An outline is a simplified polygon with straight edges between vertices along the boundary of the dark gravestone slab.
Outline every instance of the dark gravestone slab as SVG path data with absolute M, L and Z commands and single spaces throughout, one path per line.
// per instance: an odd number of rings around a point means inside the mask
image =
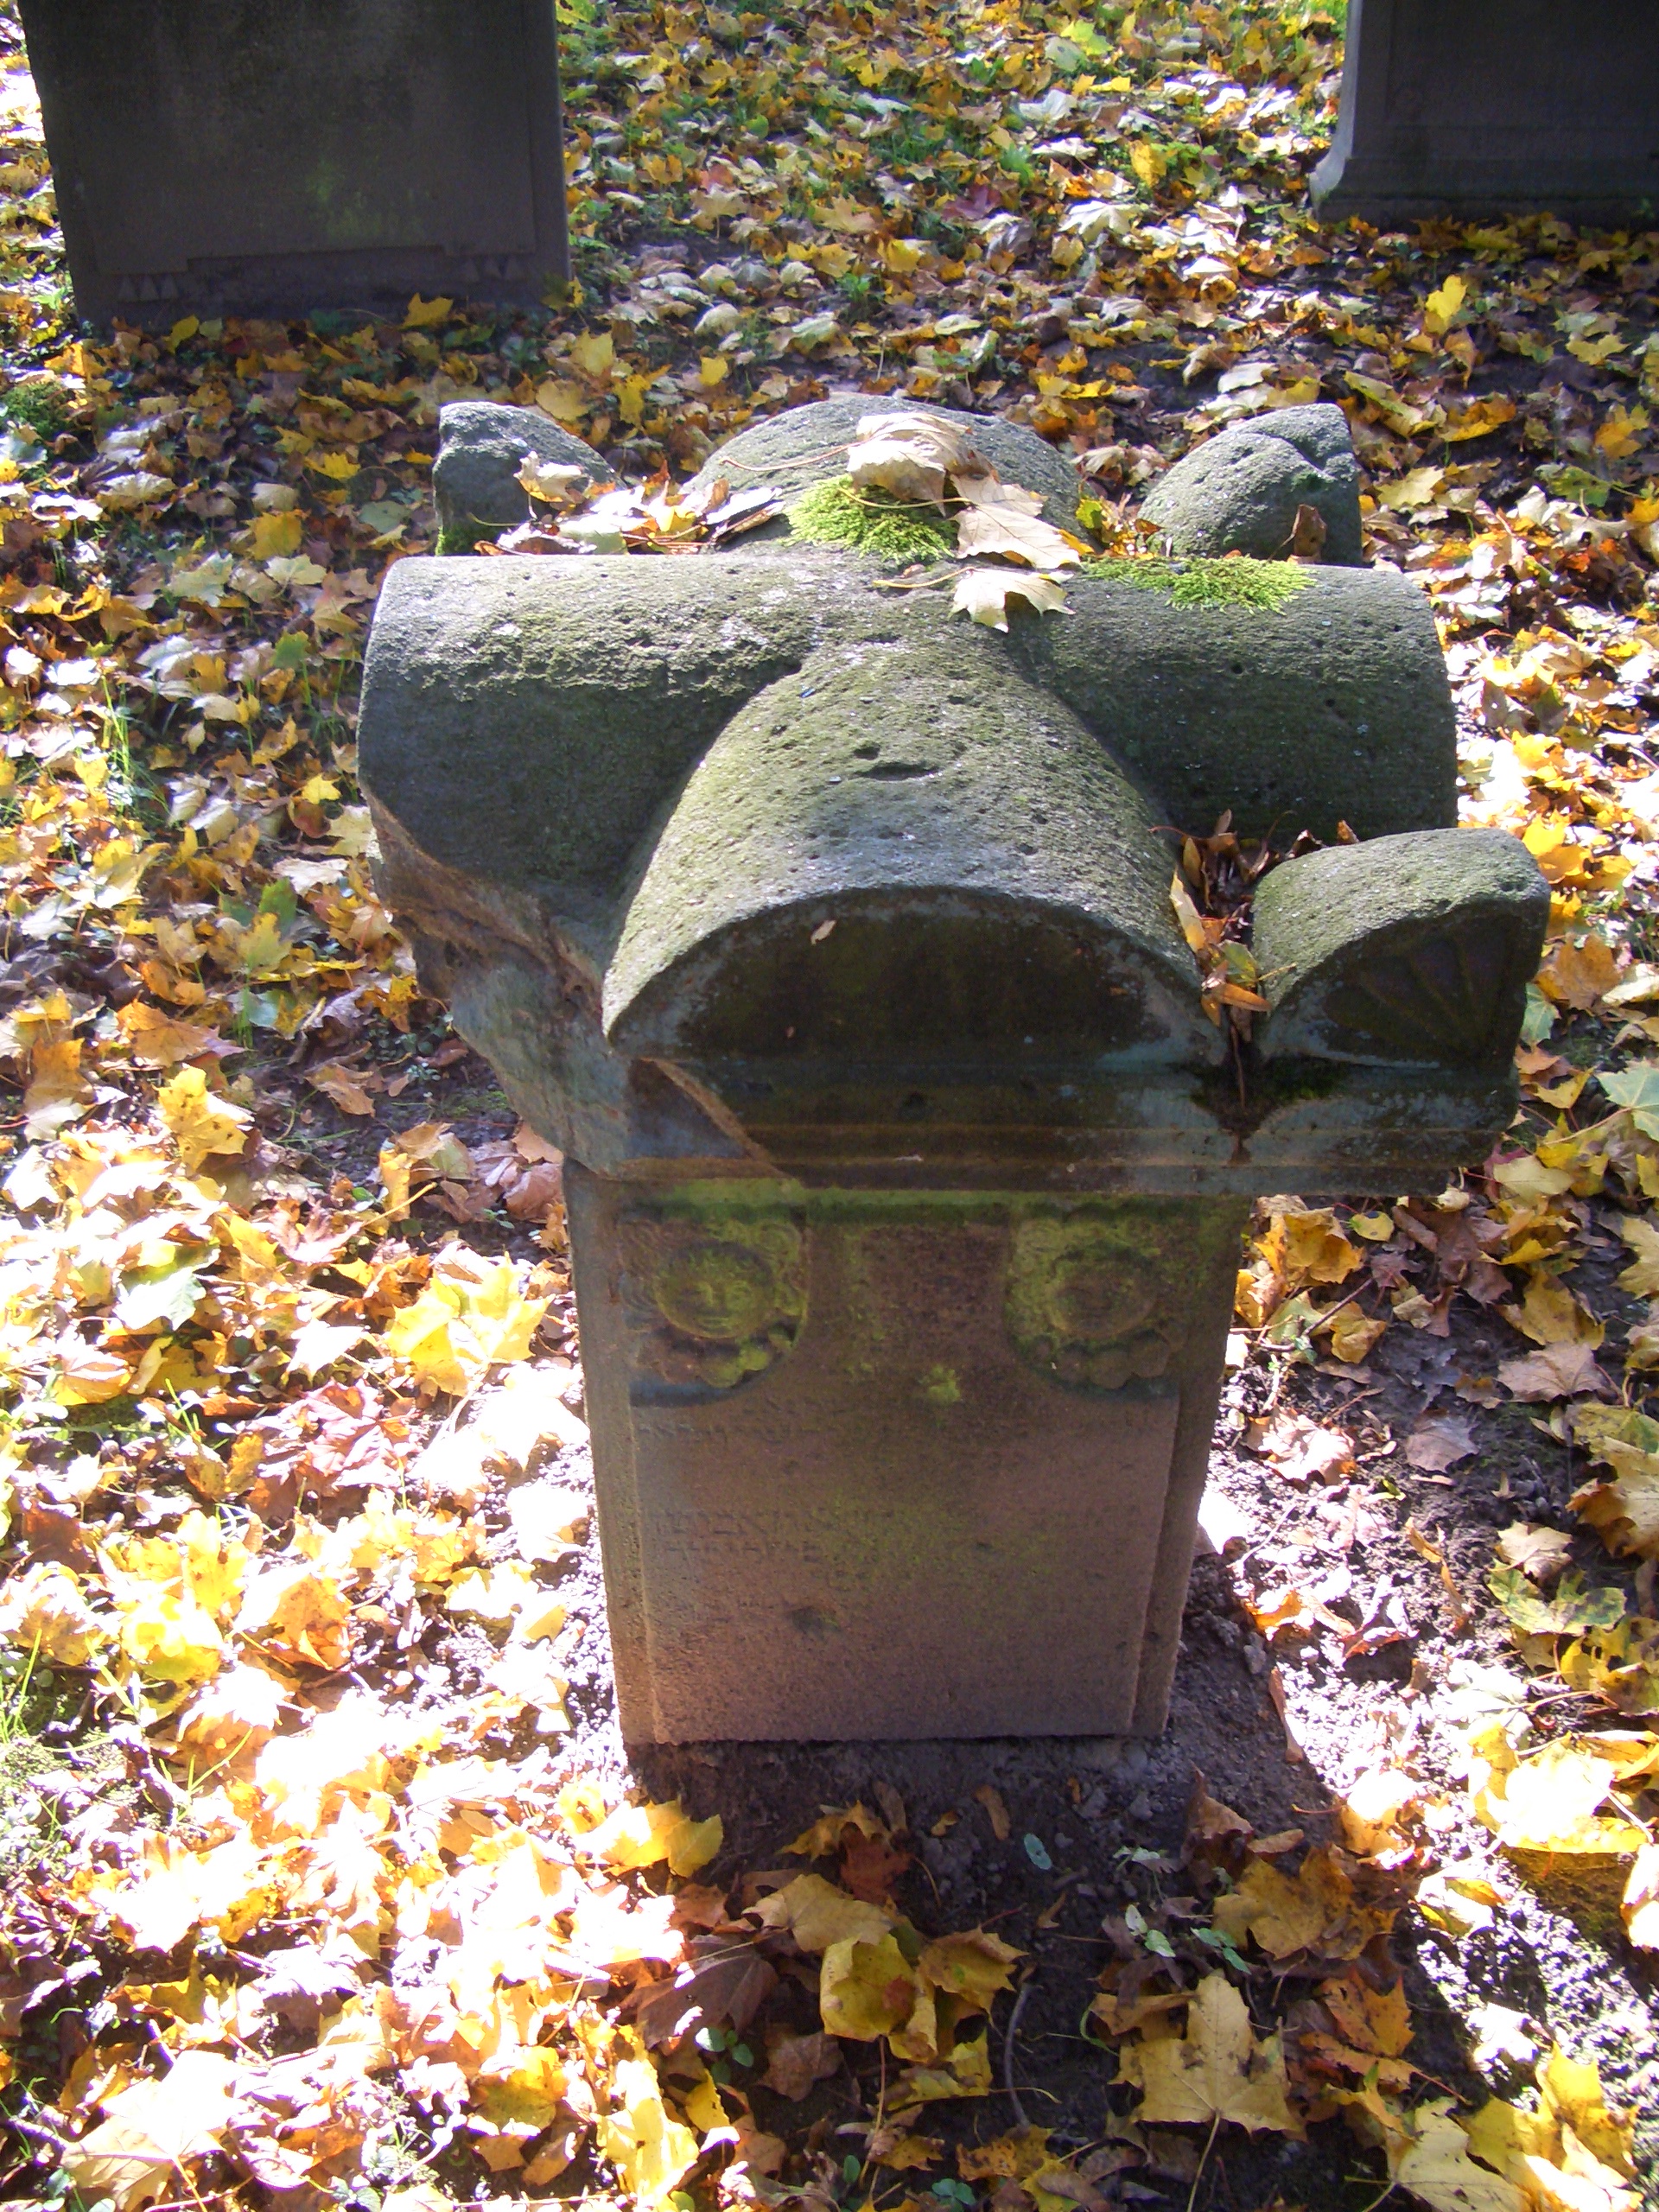
M 1399 224 L 1440 213 L 1475 216 L 1530 210 L 1548 211 L 1570 220 L 1618 223 L 1659 221 L 1659 10 L 1651 0 L 1351 0 L 1339 122 L 1333 147 L 1313 176 L 1314 202 L 1327 220 L 1357 215 L 1376 224 Z
M 315 308 L 401 315 L 414 292 L 532 304 L 568 270 L 554 0 L 22 0 L 22 22 L 41 105 L 78 308 L 88 320 L 168 325 L 184 315 L 302 315 Z

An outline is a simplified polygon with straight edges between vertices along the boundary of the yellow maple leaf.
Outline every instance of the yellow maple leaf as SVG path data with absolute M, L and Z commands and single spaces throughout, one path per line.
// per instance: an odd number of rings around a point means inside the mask
M 1228 2121 L 1254 2133 L 1265 2129 L 1300 2136 L 1301 2130 L 1287 2103 L 1287 2083 L 1279 2038 L 1256 2039 L 1243 1999 L 1222 1972 L 1205 1975 L 1190 1998 L 1184 2035 L 1127 2044 L 1120 2056 L 1120 2077 L 1142 2088 L 1143 2101 L 1135 2115 L 1142 2124 L 1173 2125 Z
M 874 2041 L 903 2028 L 925 2000 L 925 1993 L 915 1967 L 906 1959 L 893 1935 L 889 1931 L 874 1942 L 852 1939 L 832 1943 L 824 1952 L 819 1986 L 820 2008 L 826 2031 L 855 2040 Z M 930 2032 L 924 2048 L 899 2055 L 929 2060 L 937 2055 Z
M 252 1124 L 252 1114 L 232 1101 L 209 1094 L 207 1075 L 200 1068 L 188 1066 L 160 1088 L 156 1103 L 162 1122 L 175 1141 L 186 1173 L 194 1173 L 209 1155 L 237 1155 L 244 1151 Z
M 298 553 L 303 539 L 305 520 L 297 509 L 256 515 L 251 528 L 251 550 L 254 558 L 260 561 L 291 557 Z
M 410 302 L 404 324 L 404 329 L 423 329 L 439 327 L 448 321 L 454 308 L 454 300 L 448 297 L 438 296 L 425 301 L 417 292 Z
M 644 2208 L 662 2203 L 700 2156 L 697 2138 L 690 2127 L 669 2117 L 653 2067 L 645 2059 L 626 2059 L 617 2066 L 612 2086 L 620 2109 L 599 2116 L 594 2124 L 595 2139 L 601 2155 L 610 2161 L 628 2196 Z
M 1626 1819 L 1603 1813 L 1621 1769 L 1616 1761 L 1599 1755 L 1594 1740 L 1557 1739 L 1522 1760 L 1497 1729 L 1478 1736 L 1467 1783 L 1472 1809 L 1506 1848 L 1575 1855 L 1616 1856 L 1634 1853 L 1646 1839 L 1644 1831 Z
M 36 1564 L 7 1583 L 0 1594 L 0 1638 L 53 1664 L 73 1668 L 85 1666 L 108 1645 L 111 1626 L 93 1611 L 75 1573 L 65 1565 L 49 1561 Z
M 441 1260 L 428 1287 L 413 1303 L 395 1314 L 384 1338 L 388 1351 L 408 1363 L 418 1380 L 448 1395 L 462 1395 L 489 1366 L 527 1358 L 534 1332 L 546 1310 L 547 1300 L 526 1300 L 517 1294 L 512 1263 L 505 1262 L 468 1279 L 443 1272 Z
M 1659 1230 L 1649 1217 L 1620 1217 L 1616 1224 L 1619 1232 L 1634 1254 L 1631 1263 L 1617 1277 L 1618 1287 L 1633 1296 L 1648 1299 L 1659 1298 Z
M 1268 1957 L 1279 1960 L 1313 1948 L 1331 1957 L 1356 1956 L 1372 1936 L 1392 1925 L 1392 1913 L 1362 1906 L 1355 1897 L 1352 1884 L 1336 1859 L 1326 1850 L 1310 1850 L 1295 1875 L 1286 1875 L 1265 1859 L 1254 1859 L 1233 1892 L 1217 1900 L 1215 1925 L 1238 1943 L 1248 1935 Z
M 855 1898 L 817 1875 L 801 1875 L 749 1910 L 765 1926 L 787 1929 L 803 1951 L 824 1952 L 833 1943 L 852 1940 L 877 1943 L 893 1926 L 894 1915 Z
M 1454 274 L 1448 276 L 1441 286 L 1428 295 L 1425 302 L 1425 326 L 1432 335 L 1443 335 L 1450 329 L 1463 308 L 1468 292 L 1467 284 L 1462 277 Z
M 29 1084 L 23 1096 L 24 1135 L 32 1141 L 39 1141 L 81 1117 L 92 1103 L 93 1093 L 80 1068 L 82 1045 L 79 1039 L 64 1035 L 35 1043 L 30 1055 Z
M 982 1928 L 933 1940 L 924 1948 L 918 1964 L 922 1977 L 941 1993 L 956 1999 L 958 2015 L 989 2010 L 995 1995 L 1011 1987 L 1013 1966 L 1025 1955 Z
M 1391 2145 L 1389 2164 L 1396 2183 L 1437 2212 L 1528 2212 L 1528 2200 L 1515 2182 L 1474 2162 L 1471 2139 L 1449 2113 L 1450 2100 L 1437 2100 L 1400 2117 L 1407 2133 L 1396 2156 Z
M 351 1606 L 335 1579 L 307 1560 L 282 1560 L 261 1569 L 251 1585 L 236 1624 L 237 1632 L 256 1642 L 276 1658 L 302 1662 L 331 1671 L 346 1664 L 351 1650 Z
M 620 1869 L 636 1869 L 666 1862 L 672 1875 L 683 1878 L 700 1870 L 717 1855 L 723 1840 L 723 1824 L 719 1815 L 697 1822 L 686 1815 L 678 1798 L 666 1802 L 620 1807 L 582 1840 L 582 1852 Z

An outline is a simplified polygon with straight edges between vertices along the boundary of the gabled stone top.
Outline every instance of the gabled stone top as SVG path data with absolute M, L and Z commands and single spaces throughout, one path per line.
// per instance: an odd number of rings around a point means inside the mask
M 382 841 L 384 895 L 410 931 L 423 971 L 533 1124 L 589 1166 L 623 1174 L 671 1159 L 728 1173 L 1166 1192 L 1408 1187 L 1482 1151 L 1513 1110 L 1510 1056 L 1549 898 L 1533 861 L 1513 839 L 1455 830 L 1455 719 L 1427 601 L 1391 569 L 1308 566 L 1273 604 L 1182 605 L 1154 572 L 1067 579 L 1067 611 L 995 632 L 953 616 L 944 592 L 892 587 L 892 571 L 847 551 L 785 540 L 721 554 L 404 561 L 387 578 L 365 667 L 360 759 Z M 1168 895 L 1178 832 L 1207 833 L 1221 815 L 1284 848 L 1306 830 L 1328 848 L 1278 869 L 1260 888 L 1255 949 L 1269 1003 L 1244 1062 L 1211 1020 Z M 840 401 L 753 427 L 709 463 L 729 480 L 837 474 L 863 401 Z M 1068 465 L 1030 434 L 995 425 L 996 470 L 1059 504 L 1076 496 Z

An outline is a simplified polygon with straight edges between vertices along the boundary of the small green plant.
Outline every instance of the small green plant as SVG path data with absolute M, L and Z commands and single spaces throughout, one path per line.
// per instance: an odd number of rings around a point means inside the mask
M 31 1688 L 35 1681 L 41 1641 L 37 1636 L 16 1679 L 6 1679 L 12 1670 L 7 1668 L 5 1675 L 0 1675 L 0 1748 L 6 1748 L 30 1733 L 26 1719 Z
M 849 269 L 839 279 L 838 288 L 854 312 L 861 316 L 868 314 L 875 299 L 877 286 L 875 278 L 871 272 L 860 269 Z
M 1174 606 L 1191 608 L 1248 607 L 1277 612 L 1307 585 L 1307 569 L 1295 563 L 1264 562 L 1236 556 L 1183 561 L 1146 556 L 1090 560 L 1081 564 L 1084 576 L 1166 594 Z
M 796 536 L 812 543 L 843 544 L 879 560 L 906 563 L 932 561 L 955 555 L 957 533 L 954 523 L 930 505 L 904 501 L 880 489 L 861 490 L 844 475 L 810 486 L 788 511 L 788 518 Z
M 31 378 L 15 385 L 0 397 L 0 416 L 9 423 L 28 429 L 44 445 L 48 445 L 69 428 L 67 403 L 59 385 L 51 378 Z

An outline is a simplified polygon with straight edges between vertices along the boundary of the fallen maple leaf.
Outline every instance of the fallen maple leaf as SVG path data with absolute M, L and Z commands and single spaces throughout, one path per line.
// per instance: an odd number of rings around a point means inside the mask
M 249 1110 L 222 1096 L 209 1094 L 207 1074 L 199 1068 L 187 1066 L 157 1093 L 157 1109 L 163 1123 L 175 1141 L 185 1171 L 193 1174 L 210 1155 L 239 1154 L 245 1148 L 253 1120 Z
M 1189 1999 L 1185 2032 L 1181 2036 L 1128 2044 L 1120 2053 L 1119 2075 L 1144 2092 L 1135 2117 L 1143 2125 L 1210 2124 L 1217 2120 L 1240 2125 L 1253 2133 L 1264 2129 L 1300 2136 L 1301 2129 L 1287 2102 L 1287 2084 L 1279 2037 L 1255 2038 L 1243 1998 L 1220 1971 L 1205 1976 Z
M 1080 555 L 1058 528 L 1038 515 L 1027 514 L 1011 505 L 982 504 L 969 506 L 957 518 L 957 551 L 962 556 L 1001 556 L 1020 560 L 1034 569 L 1046 574 L 1080 565 Z
M 1591 1346 L 1582 1340 L 1551 1344 L 1526 1357 L 1500 1363 L 1497 1377 L 1513 1396 L 1523 1402 L 1541 1402 L 1587 1393 L 1608 1397 L 1616 1395 L 1612 1382 L 1597 1362 Z
M 966 448 L 961 432 L 940 417 L 917 412 L 892 412 L 863 416 L 857 424 L 855 436 L 848 449 L 848 473 L 853 484 L 861 489 L 879 488 L 900 499 L 944 507 L 947 478 L 963 463 Z
M 63 2170 L 87 2202 L 111 2198 L 118 2212 L 130 2212 L 157 2197 L 191 2193 L 188 2164 L 219 2151 L 219 2135 L 229 2119 L 237 2067 L 231 2059 L 219 2053 L 194 2050 L 180 2054 L 162 2080 L 137 2082 L 108 2101 L 103 2123 L 63 2154 Z
M 983 568 L 969 568 L 958 574 L 952 598 L 952 613 L 967 613 L 975 623 L 1006 632 L 1009 628 L 1007 612 L 1010 601 L 1017 601 L 1038 614 L 1065 609 L 1066 603 L 1064 588 L 1049 576 Z
M 1428 1471 L 1440 1471 L 1474 1454 L 1479 1448 L 1468 1417 L 1450 1414 L 1426 1417 L 1419 1421 L 1406 1440 L 1405 1456 L 1410 1465 Z
M 804 2035 L 783 2035 L 770 2047 L 768 2069 L 763 2078 L 766 2087 L 795 2102 L 803 2100 L 819 2080 L 829 2078 L 840 2070 L 842 2057 L 837 2040 L 830 2035 L 821 2031 Z
M 817 1875 L 803 1874 L 749 1909 L 765 1927 L 788 1930 L 802 1950 L 810 1953 L 825 1951 L 834 1943 L 855 1940 L 876 1944 L 891 1930 L 895 1916 L 881 1908 L 854 1898 Z

